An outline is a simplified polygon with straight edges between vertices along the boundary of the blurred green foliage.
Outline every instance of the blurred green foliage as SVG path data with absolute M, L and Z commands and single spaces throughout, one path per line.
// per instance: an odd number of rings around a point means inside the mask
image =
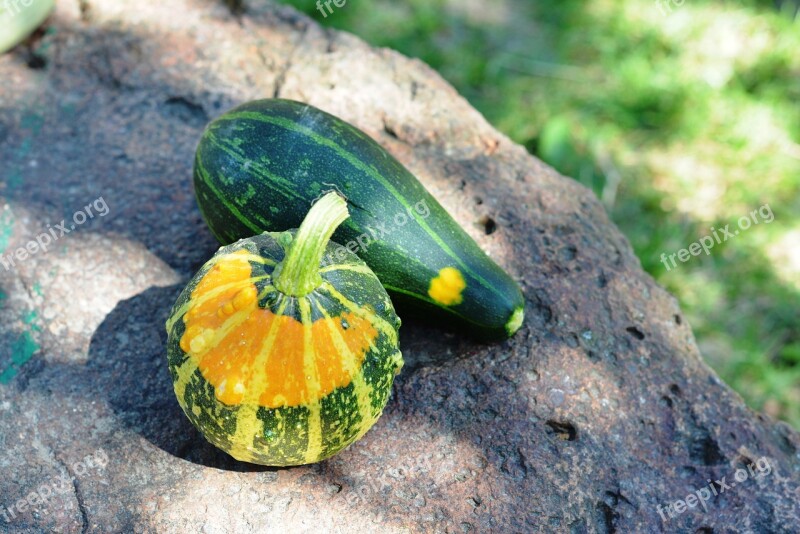
M 679 7 L 673 1 L 565 0 L 532 3 L 525 0 L 352 0 L 324 18 L 312 0 L 288 1 L 323 24 L 355 33 L 374 45 L 390 47 L 425 61 L 442 74 L 496 126 L 540 158 L 594 190 L 632 244 L 645 269 L 679 298 L 707 362 L 753 406 L 800 428 L 800 98 L 800 21 L 797 0 L 686 1 Z M 773 223 L 756 225 L 711 251 L 667 271 L 660 255 L 674 253 L 725 224 L 730 224 L 767 203 L 775 216 Z

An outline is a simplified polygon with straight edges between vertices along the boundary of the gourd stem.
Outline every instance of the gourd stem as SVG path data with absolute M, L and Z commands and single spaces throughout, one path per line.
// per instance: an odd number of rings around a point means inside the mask
M 332 235 L 338 226 L 349 217 L 346 201 L 337 192 L 330 192 L 317 201 L 311 208 L 289 246 L 288 252 L 282 263 L 277 267 L 274 282 L 275 288 L 287 295 L 300 298 L 310 293 L 321 284 L 320 265 L 323 254 Z

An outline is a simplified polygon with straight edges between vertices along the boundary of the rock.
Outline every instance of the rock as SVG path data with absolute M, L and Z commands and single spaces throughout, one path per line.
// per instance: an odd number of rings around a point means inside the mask
M 0 59 L 0 160 L 2 164 L 0 227 L 0 445 L 2 529 L 24 532 L 317 532 L 322 531 L 547 532 L 793 532 L 799 530 L 800 437 L 793 429 L 751 411 L 704 363 L 675 300 L 643 272 L 629 245 L 588 190 L 543 165 L 494 129 L 429 67 L 386 49 L 373 49 L 351 35 L 324 30 L 288 7 L 252 2 L 233 12 L 223 3 L 195 0 L 123 2 L 92 0 L 59 4 L 43 35 Z M 237 103 L 269 95 L 301 99 L 353 122 L 376 138 L 412 170 L 492 256 L 522 282 L 528 305 L 524 329 L 506 343 L 482 344 L 406 316 L 401 340 L 407 363 L 383 417 L 365 438 L 328 462 L 299 468 L 273 469 L 238 463 L 206 443 L 182 414 L 172 392 L 164 352 L 166 314 L 185 281 L 217 248 L 195 205 L 190 177 L 194 148 L 206 121 Z M 45 252 L 28 243 L 46 234 L 52 236 Z M 31 49 L 43 60 L 37 69 L 27 66 Z

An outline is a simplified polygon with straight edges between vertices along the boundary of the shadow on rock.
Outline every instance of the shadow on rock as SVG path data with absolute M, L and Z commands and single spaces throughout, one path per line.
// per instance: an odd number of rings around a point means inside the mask
M 185 416 L 176 400 L 166 360 L 166 333 L 164 325 L 171 308 L 181 290 L 182 284 L 166 287 L 153 287 L 129 299 L 120 301 L 96 330 L 90 344 L 88 369 L 98 374 L 96 395 L 105 397 L 124 426 L 140 434 L 153 444 L 172 455 L 200 465 L 231 471 L 264 471 L 270 468 L 237 461 L 208 442 Z
M 183 286 L 178 284 L 167 287 L 153 287 L 131 298 L 119 302 L 95 331 L 90 344 L 88 369 L 98 377 L 95 394 L 104 396 L 124 426 L 133 430 L 161 449 L 175 456 L 201 465 L 234 471 L 262 471 L 270 468 L 237 461 L 209 443 L 185 416 L 176 400 L 166 360 L 166 331 L 164 326 L 170 310 Z M 474 343 L 452 332 L 427 326 L 416 320 L 408 319 L 402 329 L 402 348 L 407 365 L 404 375 L 409 376 L 418 368 L 443 362 L 479 350 L 477 346 L 471 350 L 467 345 Z
M 467 358 L 477 353 L 490 342 L 480 341 L 462 333 L 452 326 L 448 327 L 431 326 L 431 322 L 416 317 L 412 312 L 397 308 L 403 322 L 400 331 L 400 347 L 405 363 L 403 374 L 408 374 L 422 367 L 435 366 L 458 359 Z

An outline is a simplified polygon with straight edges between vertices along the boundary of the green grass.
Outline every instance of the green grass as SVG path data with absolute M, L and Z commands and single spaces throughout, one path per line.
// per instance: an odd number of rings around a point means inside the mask
M 629 239 L 646 270 L 679 298 L 707 362 L 753 406 L 800 428 L 800 107 L 800 22 L 796 1 L 746 0 L 722 2 L 691 0 L 663 15 L 654 1 L 578 0 L 532 3 L 525 0 L 406 0 L 352 0 L 323 19 L 312 0 L 291 2 L 323 24 L 353 32 L 374 45 L 387 46 L 423 60 L 436 69 L 502 131 L 565 174 L 593 188 Z M 768 203 L 775 221 L 755 226 L 710 251 L 668 271 L 660 261 L 661 253 L 674 253 L 718 228 L 735 221 Z

